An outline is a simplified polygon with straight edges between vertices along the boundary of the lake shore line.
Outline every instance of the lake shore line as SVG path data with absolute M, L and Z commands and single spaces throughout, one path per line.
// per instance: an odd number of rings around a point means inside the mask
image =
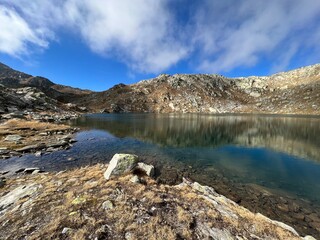
M 215 192 L 213 188 L 204 186 L 186 179 L 181 184 L 173 185 L 160 184 L 152 178 L 140 173 L 131 172 L 106 180 L 102 174 L 108 169 L 106 164 L 97 164 L 95 165 L 61 172 L 26 174 L 8 178 L 1 189 L 0 204 L 0 233 L 8 239 L 16 239 L 28 237 L 28 239 L 49 238 L 78 239 L 110 239 L 156 239 L 160 237 L 167 239 L 205 239 L 211 237 L 218 239 L 234 238 L 251 239 L 269 238 L 276 239 L 314 239 L 309 236 L 303 238 L 292 228 L 280 222 L 274 221 L 258 213 L 256 214 L 239 205 L 233 201 Z
M 302 202 L 297 203 L 297 199 L 292 199 L 275 194 L 271 191 L 260 186 L 240 186 L 229 181 L 223 176 L 217 172 L 214 174 L 217 176 L 214 181 L 208 182 L 206 178 L 200 173 L 186 166 L 171 166 L 167 169 L 162 166 L 157 166 L 157 162 L 147 162 L 155 165 L 159 172 L 156 181 L 157 184 L 166 185 L 173 187 L 181 182 L 182 177 L 189 177 L 194 180 L 199 182 L 204 185 L 208 185 L 215 188 L 214 189 L 220 194 L 248 209 L 253 212 L 260 212 L 267 216 L 290 225 L 294 227 L 300 234 L 305 235 L 309 234 L 319 238 L 320 235 L 320 220 L 319 211 L 315 209 L 311 209 Z M 53 134 L 43 135 L 39 137 L 45 137 L 39 141 L 47 141 L 48 138 L 66 142 L 71 141 L 66 146 L 71 147 L 73 142 L 73 134 L 79 130 L 64 124 L 48 123 L 38 122 L 34 120 L 10 119 L 1 126 L 5 126 L 3 131 L 10 130 L 10 134 L 5 134 L 4 138 L 11 135 L 19 136 L 23 134 L 18 135 L 16 131 L 25 131 L 26 135 L 21 137 L 28 141 L 29 137 L 38 136 L 40 132 L 53 132 Z M 9 178 L 8 182 L 23 179 L 27 173 L 33 173 L 30 169 L 25 172 L 26 169 L 22 169 L 16 173 L 10 173 L 13 177 L 5 176 L 9 173 L 4 173 L 2 179 Z M 41 154 L 48 154 L 52 151 L 45 151 L 46 148 L 42 148 Z M 65 149 L 64 146 L 60 146 L 56 145 L 56 151 Z M 25 127 L 21 129 L 20 125 L 26 126 L 27 122 L 35 127 Z M 30 151 L 22 151 L 21 154 L 30 154 Z M 73 171 L 77 171 L 78 168 L 70 171 L 72 178 Z M 35 168 L 34 171 L 41 172 L 41 170 Z M 30 146 L 30 142 L 23 143 Z M 11 127 L 13 122 L 15 129 Z M 36 154 L 40 150 L 32 152 Z M 55 173 L 45 173 L 50 175 Z M 3 196 L 5 192 L 1 191 Z
M 65 124 L 65 120 L 69 119 L 69 115 L 59 115 L 55 114 L 55 118 L 46 113 L 41 115 L 29 114 L 26 116 L 21 116 L 18 118 L 14 116 L 7 119 L 2 120 L 0 126 L 0 159 L 7 159 L 11 157 L 20 157 L 27 154 L 34 154 L 38 156 L 56 151 L 68 149 L 76 142 L 74 135 L 80 128 L 75 128 Z

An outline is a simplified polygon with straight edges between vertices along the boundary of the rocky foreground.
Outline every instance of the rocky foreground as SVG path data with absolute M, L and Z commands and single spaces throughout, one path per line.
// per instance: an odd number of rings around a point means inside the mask
M 162 239 L 315 239 L 309 236 L 302 238 L 294 229 L 287 225 L 270 219 L 258 213 L 253 213 L 221 195 L 217 194 L 213 189 L 185 179 L 181 184 L 174 186 L 159 184 L 152 178 L 154 171 L 153 166 L 138 162 L 138 157 L 134 155 L 122 154 L 116 154 L 111 161 L 109 166 L 101 164 L 89 167 L 55 173 L 40 173 L 24 174 L 1 182 L 0 195 L 0 231 L 1 239 Z

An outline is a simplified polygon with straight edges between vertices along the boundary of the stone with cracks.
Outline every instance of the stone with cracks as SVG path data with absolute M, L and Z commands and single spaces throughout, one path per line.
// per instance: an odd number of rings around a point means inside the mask
M 108 166 L 108 168 L 104 174 L 105 179 L 109 180 L 112 175 L 121 175 L 128 172 L 132 171 L 137 165 L 138 160 L 138 156 L 130 154 L 115 154 L 111 160 Z

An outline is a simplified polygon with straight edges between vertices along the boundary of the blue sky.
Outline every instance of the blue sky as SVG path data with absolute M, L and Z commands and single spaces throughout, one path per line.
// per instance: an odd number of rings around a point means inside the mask
M 162 73 L 217 73 L 230 76 L 266 75 L 320 62 L 320 0 L 247 0 L 243 1 L 233 0 L 203 0 L 199 1 L 183 0 L 134 0 L 0 0 L 0 61 L 16 69 L 34 75 L 46 77 L 57 83 L 99 91 L 105 90 L 118 83 L 128 84 L 154 77 Z

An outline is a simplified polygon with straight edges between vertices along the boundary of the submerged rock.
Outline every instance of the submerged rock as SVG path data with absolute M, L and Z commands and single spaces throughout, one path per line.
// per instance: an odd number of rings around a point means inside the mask
M 127 173 L 133 170 L 137 165 L 138 160 L 138 156 L 130 154 L 115 154 L 111 160 L 108 166 L 108 168 L 105 172 L 104 175 L 105 179 L 109 180 L 112 175 L 121 175 L 125 173 Z

